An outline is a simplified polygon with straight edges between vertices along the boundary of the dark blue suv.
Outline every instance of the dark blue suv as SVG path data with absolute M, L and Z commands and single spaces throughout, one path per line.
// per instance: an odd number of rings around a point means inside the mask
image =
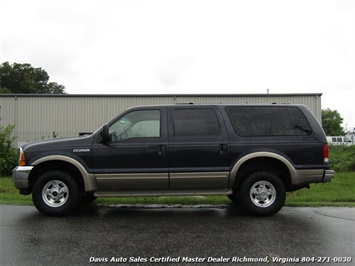
M 89 201 L 106 196 L 226 195 L 234 202 L 240 204 L 252 215 L 263 216 L 273 215 L 280 210 L 284 203 L 287 192 L 306 187 L 311 183 L 328 182 L 334 177 L 334 171 L 329 170 L 327 141 L 321 126 L 308 108 L 302 105 L 207 105 L 181 104 L 177 105 L 145 106 L 130 108 L 90 135 L 72 138 L 45 140 L 27 144 L 19 149 L 19 166 L 14 169 L 13 176 L 15 187 L 19 189 L 21 194 L 32 194 L 34 203 L 40 212 L 49 215 L 67 215 L 82 201 Z

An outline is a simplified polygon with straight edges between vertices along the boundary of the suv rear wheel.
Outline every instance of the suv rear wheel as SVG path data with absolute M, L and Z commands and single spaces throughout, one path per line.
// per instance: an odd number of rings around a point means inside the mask
M 41 175 L 35 182 L 33 187 L 32 196 L 34 204 L 39 211 L 44 214 L 49 215 L 58 216 L 62 216 L 67 214 L 71 212 L 78 204 L 80 197 L 79 188 L 77 183 L 74 178 L 67 173 L 62 171 L 50 171 Z
M 286 195 L 286 190 L 284 184 L 277 175 L 273 173 L 265 171 L 258 171 L 260 172 L 255 172 L 246 177 L 241 184 L 239 192 L 239 199 L 244 208 L 251 214 L 257 216 L 270 216 L 278 212 L 282 207 L 285 201 Z

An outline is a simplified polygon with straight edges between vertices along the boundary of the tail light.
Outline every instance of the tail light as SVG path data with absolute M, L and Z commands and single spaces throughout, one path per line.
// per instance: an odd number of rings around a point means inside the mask
M 329 148 L 328 144 L 324 144 L 323 148 L 324 158 L 324 163 L 329 163 Z

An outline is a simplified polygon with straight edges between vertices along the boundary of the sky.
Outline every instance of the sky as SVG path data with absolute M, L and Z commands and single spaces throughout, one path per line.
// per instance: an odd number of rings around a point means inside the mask
M 0 0 L 0 63 L 28 63 L 35 67 L 43 68 L 49 75 L 51 81 L 64 85 L 67 93 L 72 94 L 254 94 L 273 93 L 322 93 L 322 109 L 337 110 L 344 119 L 344 129 L 352 130 L 355 126 L 355 0 L 250 0 L 178 0 L 131 0 L 127 1 L 113 0 L 24 0 Z

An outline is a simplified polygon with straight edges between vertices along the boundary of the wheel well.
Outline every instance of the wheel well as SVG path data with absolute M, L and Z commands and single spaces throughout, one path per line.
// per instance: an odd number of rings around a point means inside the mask
M 79 189 L 82 193 L 84 190 L 84 184 L 82 175 L 78 169 L 73 165 L 67 162 L 57 160 L 59 161 L 52 161 L 44 162 L 34 167 L 29 176 L 29 185 L 30 191 L 32 191 L 33 185 L 38 177 L 44 173 L 48 171 L 56 170 L 63 171 L 71 175 L 75 179 L 79 186 Z
M 264 171 L 272 172 L 273 173 L 280 177 L 285 186 L 286 190 L 289 190 L 291 186 L 291 176 L 289 171 L 286 165 L 282 162 L 277 159 L 268 157 L 260 157 L 254 158 L 249 160 L 245 162 L 239 167 L 234 184 L 233 188 L 239 187 L 240 183 L 248 176 L 253 172 Z

